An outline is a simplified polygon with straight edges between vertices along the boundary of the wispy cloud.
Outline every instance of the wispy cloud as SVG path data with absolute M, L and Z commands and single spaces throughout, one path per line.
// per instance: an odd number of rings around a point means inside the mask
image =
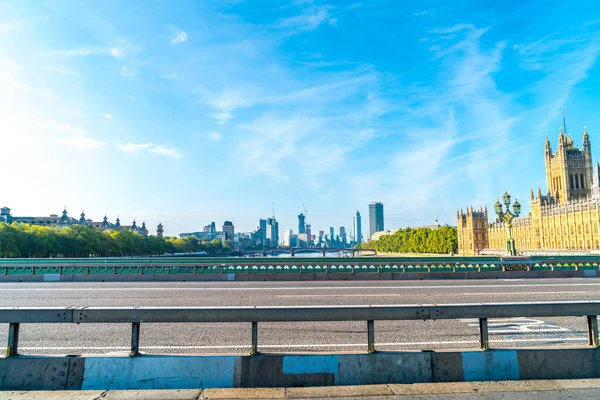
M 172 34 L 171 43 L 174 44 L 178 44 L 186 42 L 188 38 L 188 34 L 186 32 L 179 29 L 173 26 L 169 26 L 170 31 L 171 30 Z
M 52 50 L 47 52 L 42 55 L 47 58 L 66 59 L 75 57 L 98 56 L 112 56 L 118 58 L 122 58 L 124 54 L 118 48 L 114 48 L 102 46 L 92 46 L 88 47 L 81 47 L 73 49 Z
M 223 138 L 222 134 L 218 132 L 214 131 L 216 132 L 212 132 L 209 136 L 210 140 L 214 141 L 215 142 L 221 141 Z
M 87 134 L 84 129 L 68 124 L 56 122 L 57 121 L 43 121 L 42 126 L 47 129 L 57 132 L 63 132 L 69 134 L 69 136 L 63 137 L 58 141 L 70 147 L 81 149 L 100 149 L 106 147 L 107 143 L 96 139 Z
M 164 156 L 171 158 L 180 158 L 184 155 L 179 149 L 175 148 L 171 148 L 150 142 L 149 143 L 133 144 L 135 143 L 118 144 L 117 147 L 121 150 L 131 154 L 137 154 L 141 152 L 147 152 L 153 154 Z
M 164 156 L 172 158 L 179 158 L 183 157 L 183 154 L 179 149 L 171 147 L 171 148 L 163 146 L 164 145 L 154 145 L 153 147 L 149 148 L 148 152 L 155 154 Z
M 69 68 L 67 66 L 61 65 L 52 65 L 48 67 L 50 71 L 65 75 L 75 76 L 79 76 L 81 75 L 79 72 Z
M 336 19 L 331 16 L 330 11 L 334 8 L 331 6 L 325 5 L 318 7 L 309 7 L 303 10 L 301 14 L 287 18 L 280 19 L 275 24 L 275 28 L 291 29 L 297 31 L 310 31 L 317 28 L 324 23 L 336 24 Z
M 105 113 L 104 116 L 107 120 L 113 120 L 114 118 L 114 116 L 108 113 Z
M 14 30 L 18 28 L 22 25 L 22 22 L 18 21 L 15 21 L 11 22 L 0 22 L 0 34 L 6 33 L 10 31 Z
M 133 67 L 130 67 L 122 66 L 120 72 L 122 76 L 129 78 L 133 78 L 137 76 L 138 72 L 137 68 Z
M 74 133 L 71 137 L 62 139 L 61 141 L 66 144 L 72 147 L 84 149 L 99 149 L 105 147 L 106 143 L 95 139 L 83 133 Z
M 115 47 L 111 47 L 109 50 L 110 53 L 113 57 L 118 58 L 124 58 L 125 56 L 125 54 L 123 50 L 119 48 Z

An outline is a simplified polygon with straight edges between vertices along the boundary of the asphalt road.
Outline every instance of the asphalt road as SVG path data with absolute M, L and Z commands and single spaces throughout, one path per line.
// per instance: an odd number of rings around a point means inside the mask
M 542 301 L 600 300 L 600 278 L 571 279 L 496 280 L 384 281 L 255 282 L 149 282 L 121 283 L 0 283 L 0 306 L 58 306 L 218 306 L 353 305 L 428 304 Z M 130 324 L 22 324 L 20 335 L 20 354 L 78 354 L 127 352 L 130 344 Z M 250 323 L 182 323 L 178 324 L 141 324 L 141 351 L 151 353 L 243 353 L 250 350 Z M 259 352 L 366 351 L 366 322 L 303 323 L 259 323 Z M 478 326 L 476 320 L 440 320 L 436 321 L 375 321 L 376 350 L 466 349 L 478 347 Z M 542 346 L 563 346 L 586 345 L 587 336 L 585 318 L 566 317 L 537 319 L 518 318 L 488 321 L 491 347 Z M 8 325 L 0 325 L 0 343 L 7 343 Z

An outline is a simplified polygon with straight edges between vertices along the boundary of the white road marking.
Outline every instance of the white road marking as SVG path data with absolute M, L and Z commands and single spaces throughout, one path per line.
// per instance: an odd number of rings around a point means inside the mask
M 36 291 L 143 291 L 221 291 L 225 290 L 234 291 L 252 291 L 279 290 L 283 291 L 306 290 L 368 290 L 379 289 L 402 290 L 450 289 L 495 288 L 499 288 L 508 287 L 512 288 L 523 287 L 580 287 L 585 286 L 596 287 L 600 286 L 600 283 L 561 283 L 557 284 L 523 284 L 505 285 L 501 284 L 493 285 L 430 285 L 408 286 L 334 286 L 294 287 L 230 287 L 226 286 L 220 287 L 126 287 L 87 288 L 83 287 L 64 287 L 58 288 L 54 287 L 40 288 L 23 287 L 17 288 L 2 288 L 2 291 L 23 291 L 27 292 Z
M 588 291 L 563 291 L 559 292 L 488 292 L 470 293 L 466 292 L 462 293 L 442 293 L 442 295 L 481 295 L 485 296 L 492 295 L 532 295 L 541 294 L 545 295 L 564 294 L 593 294 L 597 296 L 598 292 Z M 414 293 L 395 293 L 393 294 L 319 294 L 318 297 L 396 297 L 401 296 L 414 295 Z M 292 298 L 305 297 L 310 295 L 274 295 L 278 298 Z
M 514 318 L 501 318 L 488 320 L 488 331 L 490 335 L 495 334 L 524 334 L 547 333 L 558 333 L 573 332 L 573 329 L 562 327 L 555 324 L 531 318 L 518 317 Z M 478 319 L 459 319 L 460 322 L 467 322 L 472 327 L 478 327 Z
M 171 349 L 182 350 L 225 349 L 241 349 L 250 348 L 250 345 L 235 345 L 219 346 L 216 345 L 212 346 L 140 346 L 141 349 L 156 350 L 164 349 L 167 350 Z M 502 343 L 531 342 L 545 343 L 562 342 L 586 342 L 588 338 L 578 337 L 571 337 L 567 338 L 529 339 L 504 339 L 490 340 L 490 343 Z M 335 347 L 361 347 L 366 346 L 366 343 L 349 343 L 345 344 L 299 344 L 291 345 L 259 344 L 259 348 L 304 348 Z M 19 346 L 20 350 L 84 350 L 121 350 L 128 351 L 130 347 L 90 347 L 80 346 L 58 347 L 33 347 Z M 475 344 L 480 343 L 476 340 L 470 341 L 453 341 L 431 342 L 410 342 L 388 343 L 376 343 L 377 347 L 386 346 L 384 347 L 397 346 L 421 346 L 451 344 Z

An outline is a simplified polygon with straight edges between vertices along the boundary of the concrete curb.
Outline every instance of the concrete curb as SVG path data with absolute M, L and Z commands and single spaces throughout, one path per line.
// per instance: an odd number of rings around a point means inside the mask
M 484 351 L 402 352 L 379 352 L 372 354 L 261 354 L 253 356 L 183 356 L 145 355 L 137 357 L 115 356 L 52 357 L 46 356 L 18 356 L 0 359 L 0 388 L 13 390 L 113 390 L 177 389 L 304 387 L 403 384 L 441 382 L 458 382 L 551 379 L 583 379 L 600 377 L 600 348 L 571 348 L 567 349 L 497 349 Z
M 34 391 L 0 391 L 0 400 L 8 399 L 55 400 L 67 399 L 72 400 L 95 400 L 99 399 L 116 400 L 140 400 L 169 399 L 175 400 L 220 399 L 288 399 L 333 398 L 355 398 L 369 396 L 377 396 L 383 399 L 395 396 L 459 394 L 506 392 L 504 393 L 537 391 L 537 392 L 562 390 L 595 389 L 600 389 L 600 379 L 582 379 L 578 380 L 542 380 L 520 381 L 476 382 L 397 384 L 359 386 L 327 387 L 295 388 L 262 388 L 240 389 L 147 390 L 113 391 Z

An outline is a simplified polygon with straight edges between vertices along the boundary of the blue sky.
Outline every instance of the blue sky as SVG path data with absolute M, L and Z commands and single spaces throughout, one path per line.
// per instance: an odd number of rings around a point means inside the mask
M 505 188 L 527 204 L 530 186 L 545 189 L 543 143 L 546 132 L 555 146 L 563 104 L 567 111 L 567 127 L 578 145 L 586 124 L 595 154 L 600 140 L 599 92 L 600 4 L 596 1 L 338 1 L 37 1 L 0 1 L 0 138 L 2 179 L 0 205 L 12 207 L 14 215 L 46 215 L 67 208 L 74 217 L 84 208 L 89 217 L 144 221 L 151 227 L 162 221 L 168 234 L 198 230 L 211 221 L 233 220 L 237 231 L 251 231 L 259 217 L 270 217 L 273 202 L 281 230 L 297 228 L 296 216 L 305 204 L 313 230 L 351 225 L 355 208 L 363 213 L 363 234 L 367 235 L 368 202 L 384 202 L 387 229 L 433 222 L 437 206 L 440 222 L 448 209 L 448 222 L 454 225 L 456 207 L 491 205 Z

